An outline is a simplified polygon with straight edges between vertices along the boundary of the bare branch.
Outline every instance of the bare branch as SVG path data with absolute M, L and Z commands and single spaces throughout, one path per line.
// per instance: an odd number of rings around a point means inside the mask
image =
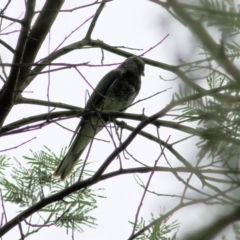
M 24 240 L 25 239 L 25 235 L 24 237 L 22 226 L 20 221 L 18 225 L 19 229 L 21 238 L 21 240 Z
M 135 233 L 137 224 L 140 211 L 141 207 L 142 207 L 144 199 L 148 190 L 151 180 L 155 171 L 152 171 L 150 174 L 149 178 L 145 187 L 144 188 L 144 192 L 141 199 L 136 213 L 135 220 L 131 236 Z M 157 165 L 159 160 L 163 154 L 164 152 L 164 147 L 161 151 L 161 152 L 159 156 L 155 162 L 154 165 L 155 168 Z M 170 136 L 169 136 L 166 142 L 167 144 L 170 138 Z
M 13 67 L 10 72 L 8 80 L 7 80 L 2 89 L 0 93 L 0 110 L 1 114 L 0 123 L 0 129 L 7 115 L 11 109 L 13 105 L 14 101 L 14 99 L 16 96 L 16 92 L 18 82 L 18 78 L 20 73 L 20 69 L 16 67 Z M 32 19 L 34 16 L 35 0 L 30 2 L 28 2 L 26 9 L 25 15 L 22 21 L 25 23 L 22 26 L 21 32 L 19 36 L 17 45 L 13 60 L 13 63 L 21 63 L 22 61 L 29 33 L 29 31 Z
M 16 19 L 9 17 L 5 15 L 0 15 L 0 18 L 2 18 L 10 21 L 20 23 L 18 24 L 23 24 L 24 20 L 21 21 L 21 20 Z
M 5 80 L 1 75 L 1 78 L 5 84 L 7 77 L 7 75 L 5 69 L 4 65 L 3 67 L 2 65 L 2 71 L 5 78 Z M 0 55 L 0 63 L 2 63 L 2 59 Z
M 215 221 L 209 224 L 205 227 L 191 234 L 189 234 L 182 239 L 186 240 L 190 240 L 194 239 L 199 240 L 212 239 L 225 228 L 230 224 L 240 220 L 240 207 L 236 207 L 232 212 L 223 216 L 220 216 L 215 219 Z
M 62 0 L 53 0 L 51 1 L 47 0 L 43 8 L 44 9 L 55 9 L 57 12 L 49 13 L 41 12 L 37 18 L 30 32 L 31 21 L 34 16 L 35 1 L 27 1 L 27 9 L 24 17 L 22 21 L 24 22 L 18 41 L 13 61 L 14 64 L 30 63 L 31 64 L 34 60 L 48 32 L 57 16 L 58 12 L 62 5 L 64 1 Z M 12 67 L 10 72 L 9 77 L 1 92 L 0 97 L 0 109 L 1 113 L 0 124 L 1 127 L 7 115 L 11 109 L 17 97 L 24 88 L 25 86 L 25 82 L 30 72 L 30 67 L 21 68 L 17 67 Z M 44 20 L 48 19 L 48 21 Z
M 43 106 L 49 106 L 54 107 L 67 109 L 72 110 L 77 109 L 79 110 L 83 108 L 79 108 L 79 107 L 67 104 L 58 102 L 44 101 L 45 100 L 32 99 L 23 97 L 19 97 L 16 103 L 17 104 L 31 104 Z
M 109 1 L 103 0 L 100 5 L 96 12 L 96 13 L 90 25 L 86 35 L 85 38 L 86 39 L 91 39 L 91 36 L 96 23 L 106 3 L 107 2 Z
M 141 53 L 141 55 L 139 55 L 139 57 L 144 56 L 144 55 L 152 50 L 162 43 L 169 35 L 168 33 L 163 39 L 156 44 L 145 51 L 146 52 Z
M 168 172 L 166 171 L 175 172 L 173 171 L 180 172 L 191 172 L 192 170 L 188 168 L 177 168 L 155 167 L 156 168 L 150 167 L 140 167 L 142 168 L 124 169 L 120 169 L 120 170 L 103 175 L 99 178 L 94 178 L 94 176 L 85 180 L 78 182 L 63 190 L 49 197 L 45 198 L 40 201 L 19 214 L 11 220 L 6 223 L 0 230 L 0 237 L 2 236 L 14 227 L 18 225 L 19 221 L 23 221 L 34 213 L 43 208 L 57 201 L 62 200 L 66 196 L 74 192 L 85 188 L 104 180 L 121 175 L 127 174 L 138 173 L 147 173 L 153 171 L 157 171 Z M 166 214 L 165 214 L 159 219 L 151 223 L 141 230 L 133 235 L 130 239 L 134 239 L 142 233 L 161 220 L 169 214 L 170 215 L 179 209 L 186 206 L 200 202 L 202 202 L 201 198 L 200 200 L 196 200 L 176 206 L 176 207 Z M 202 172 L 210 172 L 219 174 L 220 173 L 226 173 L 229 171 L 223 172 L 221 169 L 220 171 L 207 169 Z M 236 213 L 239 219 L 240 213 Z M 234 172 L 238 175 L 238 170 Z M 197 169 L 192 168 L 195 172 Z
M 0 14 L 1 16 L 8 7 L 11 1 L 12 0 L 8 0 L 8 1 L 4 8 L 0 11 Z
M 31 138 L 31 139 L 24 142 L 18 145 L 7 149 L 1 150 L 0 151 L 1 152 L 3 152 L 18 148 L 19 147 L 37 138 L 35 137 L 33 138 Z
M 100 2 L 97 0 L 96 1 L 90 4 L 88 4 L 81 6 L 70 9 L 65 9 L 58 11 L 61 12 L 73 12 L 73 11 L 88 7 L 98 4 L 101 4 L 102 2 L 102 1 Z M 114 1 L 112 0 L 104 0 L 107 2 Z M 51 12 L 55 10 L 46 10 L 44 11 L 48 11 Z M 34 13 L 39 13 L 42 11 L 37 11 Z
M 2 189 L 0 189 L 0 195 L 2 208 L 3 214 L 4 219 L 5 217 L 5 222 L 8 222 L 7 218 L 7 214 L 5 209 L 4 202 L 3 198 Z M 0 223 L 0 227 L 2 227 L 3 223 L 3 217 Z
M 4 46 L 10 51 L 14 54 L 15 52 L 15 50 L 8 44 L 2 40 L 0 38 L 0 44 L 2 44 Z

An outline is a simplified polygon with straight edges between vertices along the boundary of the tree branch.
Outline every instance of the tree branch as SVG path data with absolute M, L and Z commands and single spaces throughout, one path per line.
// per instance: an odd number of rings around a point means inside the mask
M 193 234 L 189 234 L 182 239 L 186 240 L 193 240 L 191 239 L 198 240 L 207 240 L 212 239 L 218 234 L 225 228 L 230 224 L 240 220 L 240 207 L 236 207 L 232 212 L 223 216 L 219 217 L 213 222 L 205 227 L 201 228 L 200 230 L 196 231 Z
M 15 52 L 15 50 L 8 44 L 2 40 L 0 38 L 0 44 L 2 44 L 4 46 L 10 51 L 14 54 Z
M 183 172 L 191 172 L 191 170 L 187 168 L 177 168 L 155 167 L 139 167 L 141 168 L 123 169 L 102 175 L 99 179 L 92 177 L 87 179 L 80 182 L 75 183 L 69 187 L 57 193 L 43 199 L 37 203 L 25 210 L 9 221 L 0 229 L 0 237 L 1 237 L 14 227 L 16 226 L 34 213 L 47 206 L 53 203 L 61 200 L 68 195 L 74 192 L 84 188 L 89 187 L 102 181 L 118 176 L 127 174 L 138 173 L 148 173 L 153 171 L 168 172 L 172 172 L 176 171 Z M 202 202 L 201 198 L 200 200 L 196 200 L 186 203 L 180 205 L 183 207 L 200 202 Z M 158 219 L 150 224 L 150 226 L 146 226 L 146 229 L 142 229 L 141 232 L 144 231 L 153 225 L 160 221 Z M 172 209 L 169 214 L 173 213 L 180 208 L 179 206 Z M 134 239 L 134 237 L 140 233 L 138 232 L 133 235 L 130 239 Z M 162 217 L 166 217 L 165 213 Z M 240 218 L 240 214 L 238 214 L 239 219 Z M 215 172 L 218 173 L 218 171 Z M 205 170 L 208 171 L 210 170 Z
M 17 67 L 12 67 L 9 76 L 0 93 L 0 113 L 1 111 L 0 120 L 0 130 L 2 126 L 5 119 L 12 107 L 14 103 L 14 99 L 16 98 L 17 92 L 18 79 L 20 75 L 21 68 Z M 23 56 L 26 49 L 26 46 L 29 35 L 29 31 L 32 19 L 34 16 L 35 0 L 31 1 L 28 1 L 26 5 L 26 10 L 25 15 L 22 21 L 22 26 L 18 40 L 15 53 L 13 59 L 13 63 L 22 63 L 23 61 Z
M 215 61 L 219 63 L 219 65 L 229 73 L 238 84 L 240 83 L 239 76 L 240 76 L 240 72 L 238 68 L 231 62 L 233 61 L 228 60 L 224 53 L 222 52 L 221 47 L 220 45 L 215 43 L 215 42 L 202 25 L 199 21 L 197 21 L 192 17 L 190 15 L 178 1 L 174 0 L 169 0 L 168 2 L 174 11 L 185 23 L 191 30 L 201 41 L 206 48 L 214 58 Z
M 45 100 L 34 99 L 26 98 L 21 96 L 21 97 L 18 98 L 16 104 L 30 104 L 44 106 L 49 106 L 54 107 L 67 109 L 72 110 L 81 110 L 83 109 L 76 106 L 71 105 L 59 102 L 43 101 Z
M 30 29 L 32 19 L 34 16 L 35 1 L 27 1 L 27 9 L 23 21 L 22 30 L 21 30 L 13 61 L 14 64 L 26 64 L 24 63 L 32 64 L 43 42 L 58 14 L 58 12 L 62 5 L 65 0 L 47 0 L 43 6 L 43 10 L 38 16 L 32 28 Z M 0 126 L 2 127 L 4 121 L 6 117 L 11 109 L 17 98 L 21 93 L 21 92 L 26 86 L 25 82 L 30 72 L 30 67 L 12 67 L 8 79 L 4 85 L 0 94 Z M 54 9 L 55 11 L 50 13 L 44 11 L 46 9 Z
M 91 36 L 96 23 L 106 3 L 107 2 L 109 1 L 103 0 L 98 8 L 94 17 L 92 20 L 92 21 L 86 34 L 85 39 L 91 39 Z
M 10 21 L 19 23 L 20 24 L 24 24 L 24 20 L 20 20 L 6 16 L 7 15 L 0 15 L 0 18 L 2 18 Z

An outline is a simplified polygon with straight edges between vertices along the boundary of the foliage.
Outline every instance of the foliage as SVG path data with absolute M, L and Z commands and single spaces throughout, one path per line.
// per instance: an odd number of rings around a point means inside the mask
M 151 227 L 151 228 L 144 232 L 139 236 L 135 239 L 142 240 L 177 240 L 177 232 L 180 226 L 180 223 L 176 220 L 170 223 L 168 223 L 171 216 L 169 216 L 164 219 Z M 138 231 L 145 228 L 146 226 L 146 221 L 142 218 L 141 218 L 136 227 L 137 232 Z M 156 220 L 157 218 L 156 219 L 152 213 L 151 214 L 151 219 L 149 220 L 149 224 L 150 223 Z M 129 221 L 132 226 L 134 226 L 134 222 Z M 171 233 L 172 237 L 168 237 Z M 163 216 L 162 215 L 161 213 L 159 217 Z
M 44 150 L 37 152 L 31 151 L 32 156 L 24 156 L 22 161 L 18 161 L 16 158 L 12 171 L 11 176 L 5 176 L 3 173 L 0 178 L 0 185 L 3 192 L 3 201 L 15 204 L 19 206 L 19 209 L 29 207 L 39 202 L 44 201 L 45 198 L 64 189 L 75 182 L 82 167 L 82 163 L 80 160 L 76 168 L 68 181 L 63 184 L 57 179 L 52 177 L 52 171 L 59 161 L 64 156 L 66 148 L 62 150 L 59 156 L 55 154 L 48 148 L 44 146 Z M 43 227 L 51 226 L 65 227 L 67 231 L 72 230 L 83 231 L 83 226 L 94 227 L 96 226 L 96 221 L 95 217 L 91 216 L 92 211 L 97 208 L 97 198 L 104 196 L 96 195 L 96 192 L 90 188 L 87 188 L 80 191 L 77 191 L 71 194 L 57 202 L 39 210 L 29 220 L 25 220 L 28 225 L 32 227 L 26 235 L 27 236 L 39 230 Z M 83 178 L 91 176 L 91 172 L 86 170 L 83 173 Z M 4 162 L 0 166 L 3 169 L 8 167 Z M 38 224 L 34 224 L 37 220 Z M 26 162 L 23 164 L 23 159 Z M 101 189 L 96 190 L 100 191 Z

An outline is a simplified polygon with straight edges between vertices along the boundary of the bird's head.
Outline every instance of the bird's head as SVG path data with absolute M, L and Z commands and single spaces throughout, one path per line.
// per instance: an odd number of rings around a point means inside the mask
M 118 67 L 122 68 L 126 68 L 131 70 L 136 73 L 140 75 L 144 76 L 144 70 L 145 64 L 143 60 L 139 57 L 138 57 L 133 56 L 128 58 Z

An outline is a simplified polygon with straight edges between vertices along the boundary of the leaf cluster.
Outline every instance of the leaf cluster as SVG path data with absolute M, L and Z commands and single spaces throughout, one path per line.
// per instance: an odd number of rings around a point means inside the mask
M 27 208 L 39 202 L 44 201 L 45 198 L 64 189 L 75 182 L 77 179 L 82 165 L 82 161 L 79 161 L 73 173 L 66 182 L 62 183 L 57 179 L 52 176 L 53 170 L 65 154 L 65 149 L 62 150 L 59 156 L 55 154 L 48 148 L 44 146 L 44 150 L 37 152 L 30 151 L 32 156 L 23 156 L 23 159 L 20 161 L 16 159 L 13 165 L 11 176 L 7 176 L 1 173 L 0 182 L 0 186 L 3 191 L 3 201 L 12 203 L 16 205 L 20 208 Z M 26 235 L 26 236 L 46 226 L 53 225 L 59 227 L 65 227 L 67 231 L 72 230 L 83 231 L 83 226 L 93 227 L 96 226 L 96 219 L 92 215 L 92 211 L 97 208 L 97 198 L 103 196 L 99 195 L 96 195 L 95 191 L 89 188 L 87 188 L 80 191 L 74 192 L 63 199 L 42 209 L 33 215 L 30 219 L 26 219 L 26 223 L 33 228 Z M 5 170 L 8 166 L 6 157 L 1 156 L 0 161 L 0 171 Z M 86 169 L 83 173 L 83 178 L 91 176 L 91 172 Z
M 142 240 L 177 240 L 177 233 L 180 226 L 180 223 L 176 220 L 172 222 L 169 223 L 169 219 L 172 217 L 171 215 L 154 225 L 146 231 L 144 232 L 139 236 L 135 239 Z M 138 231 L 145 228 L 147 224 L 146 223 L 146 222 L 142 217 L 139 222 L 138 222 L 136 226 L 136 230 Z M 149 224 L 150 223 L 157 219 L 156 218 L 152 212 L 151 215 L 151 219 L 149 220 Z M 134 226 L 134 223 L 130 221 L 129 223 Z M 161 217 L 162 214 L 160 214 L 157 218 Z M 168 236 L 173 235 L 170 237 Z

